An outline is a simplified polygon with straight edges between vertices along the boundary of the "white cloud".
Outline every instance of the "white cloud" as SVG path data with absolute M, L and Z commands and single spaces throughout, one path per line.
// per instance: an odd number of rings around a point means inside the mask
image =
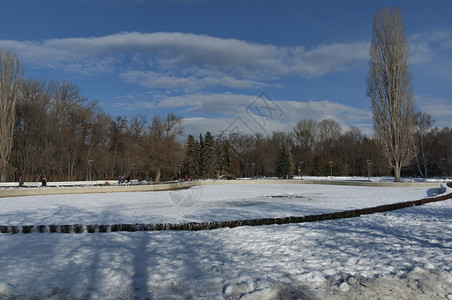
M 225 93 L 221 94 L 201 93 L 191 94 L 180 96 L 168 97 L 159 102 L 158 106 L 169 108 L 184 107 L 189 111 L 193 113 L 204 114 L 210 114 L 212 113 L 226 115 L 233 117 L 235 117 L 243 112 L 246 108 L 256 97 L 249 95 Z
M 431 61 L 441 59 L 441 57 L 448 55 L 452 49 L 452 31 L 435 31 L 435 32 L 416 34 L 410 37 L 409 40 L 411 56 L 411 62 L 414 64 L 430 62 Z
M 318 47 L 294 56 L 293 62 L 293 66 L 291 73 L 295 75 L 299 75 L 309 77 L 321 76 L 331 72 L 342 70 L 367 62 L 369 59 L 369 43 L 365 42 L 356 42 L 354 43 L 337 43 L 326 45 L 321 45 Z
M 191 134 L 197 138 L 200 134 L 204 134 L 209 130 L 214 136 L 218 136 L 222 134 L 225 129 L 234 121 L 230 118 L 220 118 L 222 117 L 214 118 L 207 118 L 197 117 L 195 118 L 187 118 L 183 119 L 184 133 L 185 137 Z
M 270 133 L 276 130 L 281 130 L 290 131 L 297 122 L 302 119 L 313 119 L 319 122 L 324 119 L 332 119 L 340 123 L 344 130 L 347 130 L 349 126 L 355 126 L 362 129 L 363 133 L 370 134 L 370 130 L 372 121 L 372 113 L 368 110 L 360 109 L 327 100 L 316 101 L 312 100 L 302 102 L 293 100 L 273 100 L 268 97 L 262 97 L 240 94 L 200 94 L 202 93 L 173 97 L 168 97 L 159 102 L 158 107 L 172 108 L 177 109 L 183 109 L 199 116 L 203 118 L 203 123 L 211 122 L 213 127 L 203 127 L 206 128 L 213 128 L 222 127 L 221 131 L 226 129 L 224 122 L 225 118 L 229 121 L 228 126 L 235 122 L 234 126 L 250 132 Z M 209 117 L 207 116 L 221 116 L 219 117 Z
M 416 100 L 420 111 L 425 112 L 431 115 L 433 120 L 435 120 L 435 125 L 441 127 L 447 127 L 452 128 L 452 118 L 451 120 L 452 113 L 452 109 L 451 102 L 452 104 L 452 99 L 439 98 L 426 95 L 416 95 Z
M 194 136 L 205 133 L 209 131 L 216 136 L 220 136 L 222 135 L 227 136 L 232 133 L 236 133 L 254 135 L 257 133 L 261 133 L 265 135 L 269 135 L 274 131 L 291 131 L 292 127 L 277 120 L 271 120 L 268 125 L 268 130 L 267 130 L 255 125 L 250 117 L 242 116 L 243 117 L 229 118 L 224 117 L 212 118 L 187 118 L 183 120 L 185 137 L 191 134 Z
M 281 120 L 288 119 L 288 120 L 313 119 L 317 120 L 330 119 L 344 120 L 343 123 L 358 122 L 371 119 L 372 115 L 370 111 L 356 108 L 336 102 L 332 102 L 328 100 L 323 100 L 319 101 L 311 100 L 305 102 L 293 100 L 277 100 L 265 99 L 265 101 L 272 102 L 276 105 L 281 112 Z M 239 113 L 244 112 L 257 98 L 257 96 L 225 93 L 226 94 L 206 94 L 200 93 L 166 98 L 159 102 L 158 107 L 184 107 L 193 112 L 202 113 L 222 113 L 235 116 Z
M 319 121 L 326 119 L 333 119 L 345 126 L 349 126 L 361 122 L 372 119 L 372 113 L 368 110 L 360 109 L 356 108 L 336 102 L 334 102 L 327 100 L 314 101 L 313 99 L 305 102 L 293 101 L 279 101 L 278 103 L 283 109 L 286 116 L 292 120 L 299 119 L 296 121 L 303 119 L 313 119 Z
M 153 102 L 145 101 L 130 101 L 126 99 L 127 100 L 117 101 L 113 103 L 114 107 L 120 108 L 124 110 L 131 111 L 135 110 L 139 107 L 141 110 L 145 109 L 143 110 L 155 109 L 155 106 Z
M 366 135 L 372 135 L 372 114 L 370 110 L 356 108 L 329 100 L 285 100 L 273 99 L 266 94 L 254 95 L 227 93 L 194 93 L 185 95 L 171 96 L 160 94 L 151 101 L 144 100 L 150 96 L 145 95 L 139 99 L 135 97 L 118 102 L 114 105 L 125 110 L 134 111 L 142 113 L 148 110 L 160 110 L 171 111 L 184 117 L 184 130 L 186 135 L 191 134 L 195 135 L 204 133 L 208 130 L 215 134 L 219 134 L 224 131 L 238 131 L 253 134 L 259 132 L 265 134 L 270 134 L 274 131 L 291 131 L 298 121 L 304 119 L 312 119 L 319 122 L 325 119 L 333 119 L 341 125 L 344 131 L 351 126 L 357 127 Z
M 173 72 L 161 73 L 150 71 L 131 70 L 124 72 L 120 75 L 122 79 L 128 82 L 135 83 L 143 87 L 163 89 L 182 89 L 186 91 L 190 91 L 201 90 L 208 87 L 222 86 L 229 88 L 260 88 L 273 85 L 258 81 L 236 78 L 221 72 L 213 72 L 205 70 L 198 70 L 194 72 L 189 72 L 189 74 L 184 76 Z
M 124 80 L 145 86 L 163 88 L 183 87 L 189 89 L 201 89 L 207 86 L 223 86 L 237 88 L 252 88 L 261 87 L 272 83 L 266 82 L 286 76 L 316 77 L 364 63 L 368 60 L 368 42 L 338 43 L 307 49 L 301 46 L 291 47 L 280 47 L 269 44 L 258 44 L 236 39 L 227 39 L 195 34 L 158 32 L 151 33 L 125 32 L 101 37 L 52 39 L 40 41 L 26 41 L 0 40 L 0 47 L 8 49 L 18 54 L 21 60 L 38 68 L 59 69 L 70 72 L 100 75 L 106 73 L 119 72 Z

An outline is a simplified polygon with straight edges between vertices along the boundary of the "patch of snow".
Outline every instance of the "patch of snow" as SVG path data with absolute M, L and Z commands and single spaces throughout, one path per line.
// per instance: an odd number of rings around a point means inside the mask
M 310 223 L 231 228 L 196 232 L 182 231 L 89 233 L 75 234 L 30 233 L 26 234 L 0 234 L 0 299 L 7 299 L 159 299 L 163 298 L 242 299 L 448 299 L 452 298 L 452 199 L 410 208 L 356 218 Z M 241 185 L 202 186 L 202 191 L 181 191 L 175 202 L 169 192 L 43 196 L 0 198 L 0 223 L 7 225 L 41 224 L 145 223 L 220 220 L 310 214 L 420 199 L 428 195 L 428 191 L 421 188 L 386 188 L 314 185 Z M 192 205 L 182 206 L 178 200 L 191 197 Z

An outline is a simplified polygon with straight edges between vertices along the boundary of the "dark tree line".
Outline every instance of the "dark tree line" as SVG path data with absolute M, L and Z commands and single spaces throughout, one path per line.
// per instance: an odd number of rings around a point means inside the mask
M 171 113 L 165 116 L 154 115 L 150 121 L 146 116 L 138 115 L 129 119 L 121 116 L 114 117 L 104 112 L 96 103 L 83 96 L 77 86 L 68 82 L 49 82 L 41 80 L 19 78 L 14 85 L 14 93 L 1 91 L 0 103 L 15 117 L 0 119 L 5 132 L 1 132 L 2 145 L 12 144 L 2 148 L 0 165 L 1 179 L 8 181 L 18 181 L 21 176 L 24 181 L 36 181 L 44 177 L 51 181 L 116 179 L 119 175 L 136 179 L 159 181 L 176 179 L 181 177 L 200 178 L 273 177 L 289 178 L 295 175 L 339 176 L 343 175 L 358 176 L 391 175 L 392 169 L 377 138 L 364 136 L 358 128 L 352 127 L 345 130 L 335 120 L 300 120 L 290 132 L 274 132 L 268 135 L 233 134 L 216 136 L 207 132 L 196 137 L 189 135 L 185 142 L 181 140 L 183 132 L 183 119 Z M 451 175 L 452 153 L 452 129 L 435 127 L 434 122 L 427 113 L 417 113 L 412 130 L 414 134 L 411 143 L 416 155 L 409 165 L 402 169 L 402 175 L 427 177 Z M 17 64 L 16 57 L 9 54 L 9 63 L 12 67 Z M 12 127 L 12 135 L 7 129 Z M 6 74 L 7 67 L 1 70 Z
M 312 120 L 300 120 L 290 132 L 275 132 L 265 136 L 261 134 L 252 135 L 236 134 L 215 136 L 208 131 L 197 138 L 190 135 L 185 142 L 181 141 L 183 130 L 182 118 L 170 113 L 163 117 L 156 115 L 151 120 L 139 115 L 129 119 L 120 116 L 112 117 L 100 109 L 96 102 L 82 96 L 79 87 L 67 82 L 50 82 L 28 79 L 22 81 L 16 109 L 16 120 L 14 128 L 14 140 L 6 180 L 18 180 L 21 175 L 25 181 L 36 181 L 45 176 L 49 181 L 78 180 L 95 180 L 114 179 L 120 175 L 155 181 L 176 179 L 180 177 L 201 178 L 274 177 L 289 178 L 295 175 L 333 176 L 369 176 L 391 175 L 391 170 L 376 139 L 364 136 L 358 128 L 352 127 L 344 131 L 336 121 L 326 120 L 319 122 Z M 417 113 L 414 144 L 417 155 L 410 165 L 402 170 L 403 175 L 427 177 L 450 175 L 452 158 L 452 130 L 448 128 L 438 129 L 427 113 Z
M 178 139 L 182 132 L 182 119 L 170 113 L 166 117 L 154 116 L 150 122 L 143 116 L 136 116 L 129 120 L 122 116 L 112 117 L 101 110 L 95 101 L 91 101 L 82 96 L 79 87 L 67 82 L 48 82 L 28 79 L 21 82 L 20 94 L 17 101 L 16 118 L 14 129 L 14 141 L 10 163 L 7 172 L 8 180 L 17 180 L 21 175 L 25 181 L 36 181 L 43 177 L 53 181 L 68 180 L 113 179 L 120 175 L 153 180 L 158 182 L 162 176 L 166 178 L 173 178 L 177 171 L 177 166 L 183 159 L 183 145 Z
M 294 127 L 292 132 L 275 132 L 267 136 L 261 134 L 249 135 L 232 134 L 228 136 L 221 135 L 212 139 L 212 134 L 208 132 L 197 139 L 191 135 L 186 140 L 183 167 L 184 174 L 191 178 L 207 178 L 266 177 L 290 178 L 295 175 L 330 176 L 393 176 L 393 169 L 387 162 L 386 158 L 377 139 L 366 137 L 357 127 L 352 127 L 345 131 L 341 128 L 340 124 L 333 120 L 323 120 L 319 122 L 312 120 L 301 120 Z M 417 177 L 450 176 L 452 155 L 452 130 L 448 128 L 441 129 L 434 127 L 429 116 L 424 113 L 417 113 L 416 137 L 412 142 L 414 148 L 419 149 L 417 159 L 413 160 L 410 165 L 402 170 L 402 175 Z M 430 122 L 426 122 L 426 117 Z
M 324 120 L 318 123 L 313 120 L 300 120 L 291 132 L 274 132 L 270 135 L 265 136 L 261 134 L 251 135 L 234 134 L 216 137 L 214 143 L 210 142 L 212 135 L 208 132 L 197 140 L 191 135 L 187 138 L 185 156 L 183 167 L 184 173 L 193 178 L 216 178 L 223 176 L 227 178 L 242 177 L 269 177 L 290 178 L 295 175 L 328 176 L 332 170 L 334 176 L 345 175 L 368 176 L 369 163 L 372 163 L 372 175 L 389 175 L 390 171 L 375 140 L 365 137 L 358 128 L 353 128 L 343 133 L 340 125 L 332 120 Z

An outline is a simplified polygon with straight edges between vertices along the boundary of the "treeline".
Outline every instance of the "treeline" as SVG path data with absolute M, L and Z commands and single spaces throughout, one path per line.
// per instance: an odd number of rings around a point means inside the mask
M 338 176 L 342 175 L 361 176 L 391 175 L 391 170 L 376 140 L 363 135 L 358 128 L 352 127 L 344 131 L 335 120 L 325 120 L 318 122 L 311 120 L 300 120 L 290 132 L 274 132 L 268 135 L 225 134 L 217 136 L 207 132 L 196 137 L 192 135 L 182 142 L 183 119 L 171 113 L 166 116 L 155 116 L 150 120 L 141 115 L 128 119 L 121 116 L 113 117 L 102 110 L 97 103 L 81 95 L 81 91 L 76 85 L 66 82 L 47 82 L 33 79 L 21 80 L 19 96 L 16 105 L 16 120 L 14 128 L 14 141 L 6 177 L 9 181 L 18 181 L 21 176 L 26 181 L 37 181 L 44 177 L 50 181 L 115 179 L 120 175 L 131 178 L 156 181 L 188 178 L 289 177 L 296 175 Z M 417 137 L 413 144 L 418 154 L 410 167 L 404 170 L 404 175 L 417 176 L 442 176 L 451 174 L 452 148 L 452 130 L 448 128 L 440 129 L 434 126 L 430 116 L 418 113 Z
M 190 135 L 187 140 L 183 171 L 191 177 L 200 178 L 217 178 L 222 176 L 227 178 L 244 177 L 269 177 L 290 178 L 295 175 L 334 176 L 346 175 L 369 176 L 369 169 L 373 175 L 388 175 L 390 171 L 381 152 L 375 141 L 364 136 L 359 129 L 353 127 L 343 133 L 340 124 L 333 120 L 324 120 L 318 123 L 313 120 L 300 120 L 291 132 L 275 132 L 266 136 L 261 134 L 251 135 L 244 135 L 234 134 L 213 138 L 210 131 L 197 139 Z
M 251 135 L 230 134 L 213 138 L 210 131 L 197 139 L 190 135 L 186 142 L 186 148 L 183 170 L 190 177 L 200 178 L 269 177 L 290 178 L 295 175 L 332 176 L 392 176 L 392 170 L 377 140 L 366 136 L 357 128 L 353 126 L 344 131 L 338 122 L 328 119 L 317 122 L 313 120 L 306 119 L 298 121 L 291 132 L 274 132 L 266 136 L 261 134 Z M 452 129 L 446 128 L 440 129 L 434 126 L 434 122 L 428 114 L 418 112 L 416 116 L 415 136 L 412 145 L 417 154 L 410 165 L 402 170 L 403 176 L 421 177 L 444 176 L 450 176 L 451 172 L 452 150 Z
M 17 181 L 21 176 L 26 181 L 37 181 L 44 177 L 48 180 L 54 181 L 108 179 L 116 178 L 120 175 L 153 179 L 159 182 L 160 174 L 164 174 L 168 178 L 175 177 L 177 166 L 183 159 L 183 144 L 177 140 L 182 133 L 182 119 L 170 113 L 164 118 L 156 115 L 150 122 L 143 116 L 137 116 L 129 120 L 119 116 L 114 118 L 103 111 L 95 101 L 90 101 L 81 95 L 80 89 L 73 84 L 66 82 L 47 82 L 30 79 L 21 81 L 21 92 L 16 104 L 16 123 L 14 129 L 14 144 L 8 170 L 8 179 Z

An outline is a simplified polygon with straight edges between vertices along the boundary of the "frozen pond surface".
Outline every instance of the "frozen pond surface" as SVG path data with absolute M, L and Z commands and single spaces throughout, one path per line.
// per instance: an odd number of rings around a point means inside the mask
M 151 192 L 107 193 L 76 195 L 53 195 L 20 197 L 0 199 L 1 225 L 78 224 L 150 223 L 202 222 L 276 217 L 299 216 L 375 206 L 424 198 L 439 190 L 426 189 L 421 187 L 391 188 L 336 186 L 312 184 L 244 184 L 239 185 L 213 185 L 197 186 L 187 190 Z

